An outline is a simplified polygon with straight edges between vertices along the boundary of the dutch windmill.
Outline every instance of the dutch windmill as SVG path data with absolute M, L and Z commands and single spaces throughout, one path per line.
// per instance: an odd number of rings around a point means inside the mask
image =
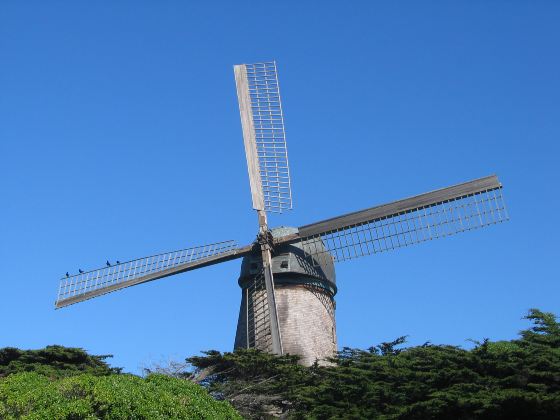
M 100 268 L 61 279 L 56 306 L 60 308 L 132 286 L 238 258 L 243 258 L 239 283 L 242 295 L 235 347 L 256 348 L 267 352 L 299 354 L 306 365 L 332 355 L 336 350 L 336 336 L 334 312 L 334 297 L 337 291 L 334 263 L 398 248 L 505 221 L 508 217 L 502 197 L 502 185 L 494 175 L 299 227 L 269 229 L 266 212 L 282 212 L 292 208 L 291 185 L 276 62 L 236 65 L 234 69 L 253 206 L 258 215 L 258 233 L 256 242 L 239 248 L 233 240 L 154 255 Z

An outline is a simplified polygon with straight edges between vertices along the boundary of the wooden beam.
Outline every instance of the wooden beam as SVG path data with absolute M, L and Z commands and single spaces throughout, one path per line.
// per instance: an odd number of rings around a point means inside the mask
M 464 183 L 441 189 L 404 199 L 336 217 L 300 227 L 298 234 L 294 234 L 279 238 L 274 242 L 278 244 L 294 242 L 307 237 L 326 234 L 326 233 L 375 220 L 393 216 L 415 210 L 419 208 L 433 206 L 443 202 L 478 193 L 503 187 L 496 176 L 493 175 Z
M 235 65 L 234 69 L 238 100 L 242 125 L 243 136 L 248 170 L 253 206 L 254 210 L 264 210 L 264 200 L 256 144 L 256 138 L 249 92 L 246 65 Z
M 59 300 L 55 304 L 55 308 L 57 309 L 97 297 L 101 295 L 109 293 L 129 287 L 174 275 L 215 264 L 235 259 L 240 258 L 250 253 L 253 249 L 253 245 L 249 245 L 244 247 L 233 250 L 217 255 L 212 256 L 195 261 L 186 263 L 160 271 L 148 274 L 144 276 L 121 282 L 67 298 Z

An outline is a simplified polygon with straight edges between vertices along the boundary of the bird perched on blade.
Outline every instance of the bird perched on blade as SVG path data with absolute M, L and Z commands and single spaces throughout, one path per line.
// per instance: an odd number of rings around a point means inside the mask
M 79 273 L 81 274 L 85 272 L 81 269 L 79 269 Z
M 69 274 L 67 271 L 66 273 L 66 278 L 70 277 L 69 276 Z
M 111 264 L 107 259 L 106 264 L 108 267 L 111 267 Z
M 117 259 L 116 264 L 120 264 L 120 261 L 118 260 Z

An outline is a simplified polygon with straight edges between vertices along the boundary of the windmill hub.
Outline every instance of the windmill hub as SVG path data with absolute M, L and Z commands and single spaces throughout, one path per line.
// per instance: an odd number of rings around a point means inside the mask
M 264 230 L 263 228 L 263 232 L 260 232 L 257 236 L 257 240 L 255 244 L 256 247 L 257 243 L 261 248 L 264 247 L 269 250 L 273 250 L 274 246 L 273 242 L 274 238 L 273 234 L 271 230 Z
M 290 244 L 285 244 L 275 247 L 272 252 L 272 271 L 274 278 L 274 287 L 280 332 L 284 353 L 300 355 L 302 364 L 311 365 L 316 359 L 323 360 L 333 356 L 336 351 L 335 296 L 337 291 L 334 264 L 332 258 L 322 259 L 315 264 L 308 257 L 312 247 L 317 247 L 316 241 L 311 240 Z M 244 257 L 242 262 L 239 283 L 242 290 L 242 298 L 235 342 L 235 348 L 245 348 L 252 347 L 252 341 L 258 340 L 252 327 L 256 322 L 252 318 L 255 308 L 251 307 L 252 302 L 259 301 L 259 294 L 264 295 L 264 287 L 253 287 L 255 277 L 263 270 L 261 251 L 257 249 L 253 253 Z M 272 238 L 279 238 L 298 233 L 298 229 L 291 227 L 281 227 L 270 230 Z M 262 311 L 267 311 L 263 306 Z

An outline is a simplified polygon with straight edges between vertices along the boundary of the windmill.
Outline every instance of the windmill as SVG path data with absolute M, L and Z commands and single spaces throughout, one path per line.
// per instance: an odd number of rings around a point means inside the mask
M 333 355 L 336 350 L 335 295 L 337 291 L 334 263 L 386 251 L 502 222 L 509 219 L 502 196 L 502 186 L 495 175 L 482 178 L 299 227 L 271 229 L 268 225 L 267 212 L 281 213 L 292 208 L 291 184 L 276 62 L 261 63 L 236 65 L 234 69 L 253 207 L 258 216 L 258 235 L 254 243 L 239 248 L 234 241 L 219 242 L 145 257 L 112 265 L 61 278 L 56 307 L 60 308 L 132 286 L 234 259 L 243 258 L 239 280 L 242 296 L 235 341 L 235 348 L 255 348 L 277 354 L 287 353 L 301 355 L 304 365 Z

